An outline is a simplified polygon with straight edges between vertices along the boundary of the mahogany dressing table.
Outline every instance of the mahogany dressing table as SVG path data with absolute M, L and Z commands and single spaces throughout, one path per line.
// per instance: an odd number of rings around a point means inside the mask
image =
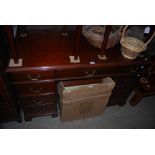
M 58 115 L 58 101 L 57 84 L 59 81 L 72 80 L 73 84 L 75 79 L 87 79 L 102 78 L 110 76 L 117 83 L 109 100 L 108 106 L 118 105 L 123 106 L 131 93 L 133 91 L 138 80 L 147 73 L 147 68 L 153 63 L 144 57 L 139 57 L 133 61 L 125 59 L 121 54 L 120 45 L 117 45 L 110 49 L 106 49 L 107 40 L 111 30 L 111 26 L 107 26 L 103 41 L 102 48 L 98 49 L 91 46 L 81 34 L 82 26 L 77 26 L 75 31 L 71 31 L 67 30 L 67 27 L 63 27 L 62 31 L 42 30 L 35 30 L 27 29 L 22 32 L 20 28 L 17 31 L 16 38 L 14 38 L 10 27 L 5 25 L 4 29 L 6 33 L 8 40 L 10 51 L 10 57 L 17 64 L 22 58 L 22 64 L 18 66 L 8 66 L 6 70 L 6 74 L 13 89 L 16 94 L 19 101 L 19 104 L 24 113 L 24 119 L 27 121 L 39 116 L 50 115 L 54 117 Z M 71 63 L 69 57 L 73 55 L 76 61 L 80 57 L 80 62 L 76 63 Z M 107 56 L 107 60 L 99 59 L 97 56 L 98 54 Z

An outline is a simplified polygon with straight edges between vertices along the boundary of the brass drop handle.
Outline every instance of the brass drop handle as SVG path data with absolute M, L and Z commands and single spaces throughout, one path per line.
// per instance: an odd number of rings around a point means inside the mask
M 38 99 L 33 99 L 33 101 L 31 102 L 38 104 L 42 104 L 44 100 L 42 99 L 38 100 L 40 99 L 36 100 Z
M 32 81 L 35 81 L 40 79 L 41 75 L 42 74 L 39 74 L 35 77 L 31 75 L 27 75 L 27 78 Z
M 40 93 L 42 89 L 41 87 L 38 89 L 34 88 L 30 88 L 30 90 L 31 92 L 37 94 L 35 93 Z
M 130 68 L 130 72 L 133 73 L 137 72 L 139 68 L 140 67 L 135 67 L 137 68 Z
M 136 71 L 135 69 L 131 68 L 130 67 L 130 72 L 133 73 L 137 72 Z
M 85 72 L 86 76 L 90 77 L 95 75 L 96 71 L 97 70 L 92 70 L 92 72 L 87 70 L 85 70 L 84 74 Z

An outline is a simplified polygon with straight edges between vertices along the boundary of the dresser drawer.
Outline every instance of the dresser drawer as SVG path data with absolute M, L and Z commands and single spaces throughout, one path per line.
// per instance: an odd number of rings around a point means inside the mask
M 54 79 L 55 75 L 54 77 L 54 70 L 50 71 L 22 71 L 18 72 L 8 73 L 9 77 L 12 82 L 17 82 L 30 81 L 45 80 L 50 79 Z
M 48 104 L 50 103 L 51 104 L 55 104 L 56 100 L 55 94 L 50 94 L 46 95 L 47 94 L 43 95 L 33 96 L 28 97 L 24 97 L 20 98 L 20 103 L 24 109 L 24 107 L 36 106 Z
M 57 112 L 57 109 L 55 104 L 48 104 L 44 105 L 32 106 L 23 108 L 24 116 L 27 117 L 34 117 L 44 115 L 49 115 Z
M 88 78 L 86 77 L 102 76 L 111 76 L 119 74 L 136 74 L 138 72 L 139 66 L 118 66 L 112 67 L 106 66 L 104 67 L 99 67 L 83 68 L 67 69 L 57 70 L 56 72 L 56 76 L 57 78 L 61 78 L 78 77 L 84 77 Z
M 42 81 L 44 82 L 36 82 L 21 84 L 15 84 L 14 86 L 17 92 L 20 96 L 26 96 L 38 94 L 42 94 L 50 92 L 53 92 L 55 89 L 55 83 L 53 82 L 46 82 Z

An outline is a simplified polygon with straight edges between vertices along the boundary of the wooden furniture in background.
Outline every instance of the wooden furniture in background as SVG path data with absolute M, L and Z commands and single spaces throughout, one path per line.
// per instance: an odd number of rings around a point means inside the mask
M 150 68 L 149 66 L 148 73 L 144 76 L 146 77 L 143 77 L 140 79 L 139 80 L 137 83 L 135 90 L 134 89 L 134 94 L 130 100 L 131 101 L 129 101 L 132 106 L 136 106 L 141 100 L 143 97 L 150 96 L 155 94 L 155 60 Z
M 8 43 L 8 45 L 11 51 L 10 52 L 10 58 L 14 59 L 14 60 L 17 64 L 19 57 L 19 53 L 18 53 L 15 40 L 13 36 L 13 32 L 11 26 L 4 26 L 4 29 Z
M 5 76 L 0 73 L 0 123 L 4 122 L 13 121 L 19 121 L 20 123 L 21 119 L 20 112 L 20 108 L 17 102 L 18 102 L 15 97 L 14 97 L 10 88 L 7 81 Z
M 21 116 L 20 107 L 18 103 L 18 97 L 17 99 L 16 94 L 14 94 L 9 81 L 5 73 L 6 65 L 8 64 L 9 58 L 9 51 L 7 47 L 7 42 L 4 34 L 5 34 L 4 30 L 1 26 L 0 35 L 0 123 L 4 122 L 13 121 L 21 121 Z

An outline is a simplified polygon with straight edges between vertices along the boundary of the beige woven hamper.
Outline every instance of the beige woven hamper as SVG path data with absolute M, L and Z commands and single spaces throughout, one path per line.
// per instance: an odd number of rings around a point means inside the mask
M 87 30 L 87 26 L 83 26 L 82 33 L 83 35 L 87 40 L 90 44 L 97 48 L 101 48 L 102 47 L 102 43 L 104 38 L 105 29 L 105 25 L 104 27 L 102 27 L 98 25 L 97 26 L 93 26 L 88 29 Z M 117 44 L 118 44 L 121 38 L 121 37 L 123 26 L 120 26 L 115 32 L 111 32 L 109 36 L 107 44 L 106 49 L 111 48 Z

